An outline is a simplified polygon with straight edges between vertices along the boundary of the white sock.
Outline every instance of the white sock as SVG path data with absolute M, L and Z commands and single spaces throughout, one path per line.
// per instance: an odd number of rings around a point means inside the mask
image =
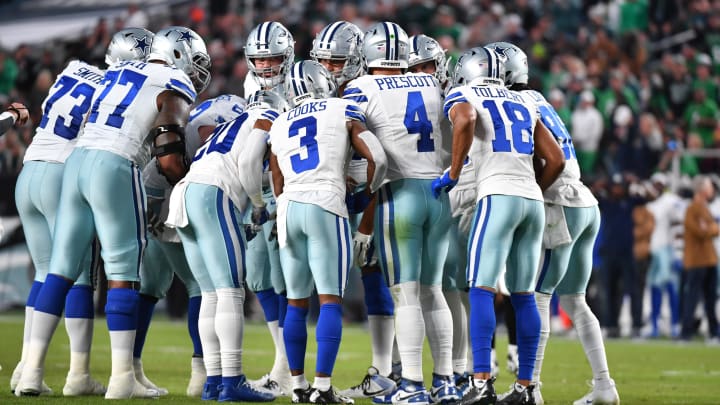
M 22 363 L 26 360 L 30 342 L 32 325 L 34 311 L 34 307 L 25 306 L 25 315 L 23 337 L 23 345 L 21 354 L 21 358 L 20 362 Z
M 391 290 L 395 303 L 395 326 L 398 349 L 402 364 L 402 377 L 417 382 L 423 381 L 422 366 L 422 353 L 425 334 L 425 324 L 419 300 L 419 282 L 406 282 L 393 286 Z
M 59 323 L 60 317 L 52 314 L 34 310 L 32 322 L 32 327 L 30 333 L 29 347 L 25 363 L 25 368 L 34 369 L 43 368 L 50 341 Z
M 393 344 L 395 336 L 394 316 L 376 315 L 368 315 L 368 325 L 371 339 L 372 355 L 372 366 L 378 370 L 380 375 L 387 376 L 392 372 L 392 358 Z
M 275 356 L 274 363 L 270 372 L 270 376 L 275 380 L 277 380 L 279 376 L 284 376 L 289 372 L 289 368 L 285 350 L 284 341 L 281 328 L 280 329 L 278 321 L 272 321 L 267 323 L 267 325 L 274 343 L 275 351 Z
M 89 374 L 89 367 L 90 353 L 92 342 L 94 319 L 90 318 L 65 318 L 65 327 L 68 334 L 70 345 L 70 362 L 69 375 L 80 375 Z
M 468 341 L 469 343 L 466 309 L 461 298 L 461 293 L 459 290 L 443 291 L 446 301 L 452 315 L 453 325 L 452 360 L 453 373 L 463 374 L 466 371 L 467 361 Z
M 549 338 L 550 330 L 550 302 L 553 295 L 535 292 L 535 297 L 541 323 L 539 340 L 532 380 L 535 384 L 540 381 L 541 370 L 546 346 Z
M 306 379 L 304 374 L 299 374 L 301 375 L 296 375 L 291 377 L 292 383 L 292 388 L 293 390 L 298 389 L 306 389 L 310 386 L 309 385 L 308 381 Z
M 331 377 L 320 377 L 316 376 L 314 380 L 313 387 L 314 388 L 320 391 L 327 391 L 330 389 L 331 385 Z
M 136 330 L 123 330 L 119 331 L 110 331 L 110 340 L 112 364 L 111 376 L 119 376 L 128 372 L 133 373 L 134 375 L 133 356 L 133 352 Z
M 445 299 L 440 285 L 430 286 L 420 285 L 420 301 L 425 323 L 426 333 L 434 362 L 434 373 L 443 376 L 451 376 L 453 372 L 452 352 L 453 338 L 453 320 L 451 312 Z
M 471 348 L 469 326 L 469 322 L 466 327 L 467 334 L 467 338 L 466 363 L 466 367 L 465 371 L 470 374 L 474 374 L 473 365 L 473 354 Z M 459 296 L 462 302 L 465 310 L 465 318 L 469 321 L 469 312 L 470 308 L 469 299 L 469 293 L 464 292 Z M 495 349 L 492 349 L 492 353 L 495 354 Z M 496 357 L 493 357 L 493 361 L 496 361 Z
M 585 298 L 585 294 L 578 294 L 574 295 L 560 295 L 560 304 L 565 310 L 571 319 L 576 330 L 592 370 L 594 379 L 597 387 L 604 388 L 610 384 L 610 374 L 603 342 L 601 329 L 598 320 L 587 304 Z
M 220 344 L 215 329 L 215 316 L 217 305 L 217 294 L 214 292 L 202 292 L 202 298 L 199 312 L 198 325 L 199 333 L 203 350 L 203 359 L 208 376 L 221 376 Z
M 244 303 L 244 288 L 224 288 L 216 290 L 217 298 L 217 308 L 215 318 L 215 329 L 220 345 L 220 352 L 222 372 L 222 377 L 232 377 L 242 375 L 242 347 L 244 323 L 243 303 Z

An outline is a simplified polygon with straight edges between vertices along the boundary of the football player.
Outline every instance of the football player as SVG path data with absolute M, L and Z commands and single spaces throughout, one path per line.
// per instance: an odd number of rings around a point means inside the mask
M 531 289 L 539 262 L 544 217 L 542 190 L 547 189 L 561 172 L 564 164 L 562 153 L 550 134 L 538 120 L 537 106 L 520 94 L 504 89 L 505 58 L 489 48 L 473 48 L 461 56 L 454 70 L 453 81 L 455 86 L 446 98 L 444 110 L 453 125 L 453 151 L 451 168 L 433 182 L 433 191 L 437 192 L 455 185 L 474 139 L 478 151 L 475 157 L 478 200 L 468 247 L 467 277 L 470 288 L 470 324 L 474 369 L 473 387 L 462 399 L 463 404 L 495 403 L 496 398 L 491 371 L 491 342 L 496 323 L 493 304 L 498 278 L 503 268 L 507 266 L 506 281 L 516 313 L 520 368 L 518 378 L 512 389 L 499 403 L 510 404 L 525 404 L 532 400 L 530 385 L 540 329 L 540 319 Z M 544 159 L 544 166 L 538 176 L 540 185 L 536 182 L 533 162 L 535 158 Z
M 292 65 L 284 84 L 291 109 L 276 120 L 270 132 L 272 151 L 270 162 L 274 191 L 278 195 L 277 226 L 282 268 L 287 284 L 288 309 L 285 320 L 284 337 L 293 386 L 292 402 L 297 403 L 354 403 L 353 399 L 338 394 L 332 387 L 331 377 L 342 334 L 342 299 L 352 258 L 352 252 L 347 207 L 345 202 L 346 188 L 345 172 L 351 149 L 367 160 L 368 195 L 377 189 L 384 177 L 386 166 L 385 155 L 379 142 L 364 124 L 365 116 L 355 102 L 334 98 L 336 87 L 333 77 L 322 65 L 313 61 L 302 61 Z M 304 374 L 304 361 L 307 338 L 306 320 L 311 295 L 315 287 L 319 297 L 320 311 L 316 332 L 318 346 L 315 378 L 311 388 Z
M 62 181 L 64 163 L 74 148 L 93 99 L 97 94 L 103 80 L 104 72 L 96 67 L 75 59 L 60 73 L 43 105 L 43 115 L 33 140 L 25 154 L 23 171 L 19 175 L 16 191 L 16 203 L 27 237 L 28 247 L 36 267 L 35 278 L 27 301 L 24 339 L 22 356 L 11 378 L 11 390 L 14 390 L 20 378 L 30 344 L 29 340 L 33 322 L 33 313 L 37 295 L 46 278 L 51 255 L 52 237 L 55 226 Z M 71 347 L 70 368 L 63 391 L 64 396 L 86 395 L 91 394 L 100 395 L 105 393 L 105 387 L 89 376 L 89 358 L 92 340 L 94 311 L 93 300 L 93 274 L 97 264 L 96 245 L 84 253 L 81 263 L 82 272 L 67 294 L 65 308 L 65 323 Z M 121 60 L 144 60 L 149 50 L 154 34 L 143 28 L 128 28 L 114 34 L 108 47 L 105 60 L 108 65 Z M 43 384 L 41 391 L 47 391 Z
M 430 189 L 430 182 L 442 173 L 441 135 L 439 127 L 442 116 L 442 88 L 432 75 L 421 73 L 403 74 L 408 67 L 409 44 L 407 34 L 394 22 L 382 22 L 372 26 L 364 35 L 362 51 L 363 64 L 367 74 L 349 82 L 343 98 L 357 102 L 366 114 L 368 128 L 376 134 L 388 156 L 389 165 L 385 184 L 379 192 L 375 217 L 375 248 L 379 253 L 381 267 L 394 299 L 395 332 L 402 365 L 402 379 L 397 390 L 389 396 L 392 402 L 426 404 L 431 400 L 435 402 L 455 401 L 459 398 L 452 376 L 452 321 L 451 314 L 441 290 L 443 268 L 449 245 L 450 210 L 448 197 L 434 198 Z M 426 331 L 434 362 L 431 396 L 424 387 L 422 371 L 422 350 Z
M 14 125 L 16 124 L 19 126 L 24 125 L 27 121 L 29 117 L 29 113 L 27 107 L 23 104 L 19 102 L 12 102 L 7 110 L 0 114 L 0 136 L 2 135 Z
M 593 372 L 593 387 L 590 393 L 575 402 L 576 405 L 589 403 L 618 404 L 620 400 L 614 382 L 610 375 L 599 322 L 586 303 L 585 294 L 592 270 L 592 252 L 600 225 L 600 213 L 597 201 L 591 191 L 580 181 L 580 170 L 570 134 L 555 110 L 542 94 L 529 88 L 527 56 L 521 49 L 511 43 L 500 42 L 487 45 L 507 58 L 505 84 L 509 89 L 520 92 L 537 104 L 541 119 L 562 149 L 566 163 L 563 171 L 553 184 L 543 191 L 545 204 L 546 223 L 543 241 L 544 255 L 535 290 L 535 295 L 541 322 L 540 337 L 532 380 L 536 386 L 536 402 L 543 403 L 539 390 L 540 375 L 544 353 L 550 331 L 550 301 L 553 293 L 558 293 L 560 304 L 571 318 Z
M 153 39 L 147 61 L 122 61 L 112 64 L 106 72 L 99 94 L 95 98 L 84 130 L 65 165 L 48 275 L 36 298 L 30 342 L 30 347 L 16 394 L 33 395 L 40 391 L 47 349 L 65 305 L 65 297 L 80 273 L 82 259 L 96 233 L 100 243 L 108 281 L 106 313 L 111 345 L 112 367 L 106 398 L 157 397 L 159 393 L 140 384 L 135 377 L 133 365 L 133 347 L 137 324 L 139 268 L 146 242 L 147 220 L 145 193 L 140 172 L 152 155 L 156 156 L 160 170 L 170 183 L 178 182 L 186 173 L 184 125 L 196 92 L 188 75 L 195 74 L 189 38 L 177 29 L 159 31 Z
M 357 263 L 361 269 L 365 300 L 368 316 L 368 327 L 371 338 L 372 357 L 371 366 L 360 384 L 340 392 L 341 395 L 352 397 L 369 397 L 387 394 L 395 390 L 395 382 L 388 377 L 391 373 L 392 344 L 394 335 L 392 299 L 376 260 L 372 263 L 366 263 L 362 247 L 353 250 L 356 257 L 362 257 L 361 263 Z M 348 82 L 362 74 L 361 51 L 363 34 L 357 26 L 345 21 L 338 21 L 325 26 L 315 37 L 310 55 L 312 59 L 321 64 L 331 73 L 336 82 L 338 96 L 342 95 Z M 372 213 L 365 224 L 360 230 L 360 219 L 366 209 L 374 211 L 374 205 L 365 196 L 367 163 L 358 155 L 354 153 L 348 167 L 348 193 L 347 200 L 350 217 L 350 224 L 356 240 L 364 238 L 366 246 L 370 245 L 372 230 Z
M 260 103 L 254 103 L 238 117 L 217 127 L 208 141 L 197 150 L 190 170 L 184 179 L 174 188 L 171 196 L 167 224 L 176 227 L 185 248 L 186 258 L 203 294 L 199 317 L 200 336 L 202 341 L 207 379 L 202 394 L 203 400 L 263 402 L 272 400 L 276 397 L 270 393 L 258 390 L 247 381 L 242 369 L 242 342 L 244 323 L 244 283 L 246 270 L 245 247 L 247 241 L 244 229 L 240 227 L 244 212 L 248 209 L 248 196 L 252 204 L 252 222 L 258 226 L 267 221 L 268 215 L 261 191 L 261 182 L 264 156 L 267 148 L 268 130 L 279 113 Z
M 294 59 L 294 47 L 295 43 L 292 34 L 281 23 L 273 21 L 267 21 L 258 25 L 251 30 L 244 47 L 246 60 L 249 70 L 244 83 L 244 93 L 247 98 L 258 90 L 274 90 L 282 96 L 282 83 L 288 70 Z

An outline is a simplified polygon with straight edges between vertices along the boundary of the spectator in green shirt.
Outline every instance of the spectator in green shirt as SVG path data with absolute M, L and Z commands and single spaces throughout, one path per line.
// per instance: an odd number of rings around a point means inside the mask
M 14 88 L 15 80 L 18 74 L 18 67 L 17 65 L 10 55 L 9 55 L 0 49 L 0 95 L 9 95 L 12 89 Z
M 714 142 L 713 138 L 715 129 L 720 115 L 720 111 L 716 102 L 712 99 L 706 96 L 705 88 L 701 87 L 696 87 L 693 92 L 693 96 L 692 100 L 685 110 L 684 116 L 685 124 L 688 128 L 688 132 L 695 132 L 702 138 L 704 147 L 713 147 Z
M 623 34 L 630 31 L 646 31 L 648 27 L 648 0 L 625 0 L 620 6 L 619 34 Z
M 695 70 L 696 76 L 693 82 L 693 90 L 700 87 L 704 89 L 707 97 L 714 100 L 718 98 L 718 86 L 715 78 L 711 76 L 712 61 L 709 55 L 705 54 L 699 54 L 696 58 L 697 64 Z

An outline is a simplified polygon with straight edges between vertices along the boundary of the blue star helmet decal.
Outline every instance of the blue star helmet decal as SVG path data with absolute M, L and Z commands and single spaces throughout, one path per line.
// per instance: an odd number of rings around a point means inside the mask
M 134 38 L 135 42 L 134 48 L 137 49 L 141 50 L 142 54 L 147 54 L 151 45 L 148 41 L 147 35 L 141 39 Z
M 508 47 L 505 47 L 495 46 L 493 49 L 495 52 L 499 54 L 507 57 L 508 55 L 505 54 L 506 51 L 512 48 Z
M 179 31 L 181 35 L 180 38 L 177 39 L 178 42 L 183 41 L 187 41 L 189 45 L 193 39 L 194 39 L 192 33 L 189 31 Z

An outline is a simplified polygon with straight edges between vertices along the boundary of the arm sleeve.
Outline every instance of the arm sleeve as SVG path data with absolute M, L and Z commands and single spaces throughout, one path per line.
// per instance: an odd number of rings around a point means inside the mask
M 444 115 L 449 119 L 449 115 L 450 111 L 455 104 L 460 103 L 467 103 L 468 101 L 467 99 L 461 91 L 455 91 L 446 96 L 443 111 Z
M 14 116 L 9 112 L 3 112 L 0 116 L 0 135 L 2 135 L 14 125 Z
M 244 148 L 239 157 L 239 179 L 254 206 L 261 207 L 265 205 L 262 196 L 263 160 L 267 147 L 269 136 L 267 132 L 261 129 L 255 128 L 251 132 Z

